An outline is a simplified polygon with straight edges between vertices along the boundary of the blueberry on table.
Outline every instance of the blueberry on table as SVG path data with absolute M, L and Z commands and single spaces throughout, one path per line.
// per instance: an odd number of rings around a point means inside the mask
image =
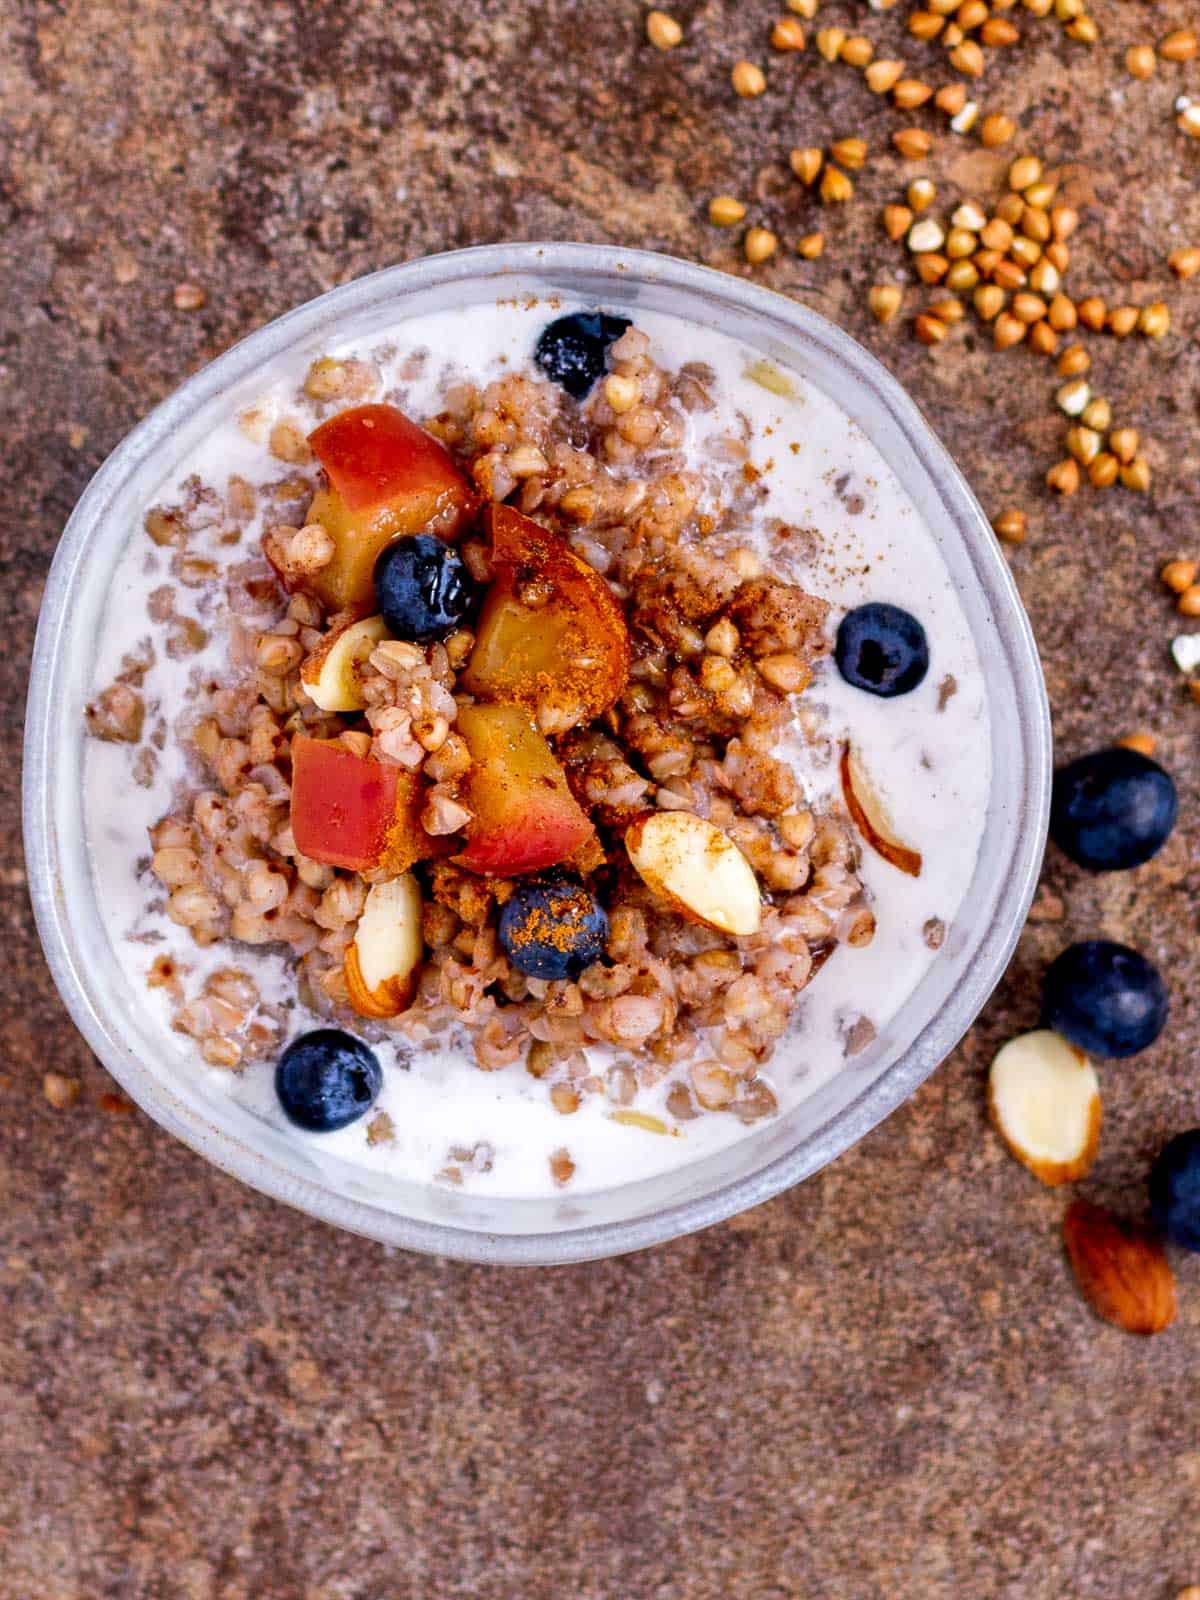
M 1116 746 L 1083 756 L 1060 769 L 1055 776 L 1050 825 L 1050 836 L 1073 861 L 1096 872 L 1133 868 L 1149 860 L 1164 844 L 1176 821 L 1178 802 L 1174 780 L 1156 763 L 1137 751 Z
M 1158 1227 L 1174 1243 L 1187 1250 L 1200 1252 L 1200 1127 L 1176 1136 L 1166 1144 L 1154 1162 L 1149 1179 L 1149 1191 L 1151 1210 Z
M 364 1043 L 339 1028 L 322 1028 L 299 1036 L 289 1044 L 278 1061 L 274 1083 L 279 1102 L 290 1121 L 309 1132 L 328 1132 L 343 1128 L 365 1115 L 377 1098 L 382 1086 L 382 1073 L 376 1056 Z
M 596 381 L 606 373 L 608 348 L 630 327 L 630 319 L 598 311 L 569 313 L 550 322 L 539 335 L 534 352 L 535 362 L 544 374 L 577 400 L 586 398 Z
M 381 553 L 374 568 L 374 585 L 377 607 L 391 633 L 398 639 L 422 643 L 443 639 L 461 625 L 474 603 L 474 585 L 462 557 L 441 539 L 425 533 L 397 540 Z
M 921 623 L 907 611 L 890 603 L 870 602 L 847 612 L 839 625 L 835 647 L 835 660 L 842 678 L 855 687 L 885 699 L 909 693 L 923 681 L 929 666 L 929 653 L 926 635 Z
M 1129 1057 L 1148 1047 L 1160 1034 L 1168 1016 L 1168 993 L 1157 969 L 1135 950 L 1115 942 L 1096 940 L 1077 943 L 1064 950 L 1046 972 L 1043 989 L 1043 1023 L 1085 1052 L 1106 1057 Z
M 498 931 L 500 944 L 515 967 L 528 976 L 551 981 L 576 978 L 602 955 L 608 935 L 608 918 L 591 893 L 581 885 L 565 878 L 526 880 L 518 883 L 501 910 Z

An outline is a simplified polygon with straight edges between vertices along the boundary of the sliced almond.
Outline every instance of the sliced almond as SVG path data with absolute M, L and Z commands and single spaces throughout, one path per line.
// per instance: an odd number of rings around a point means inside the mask
M 626 1109 L 606 1113 L 608 1119 L 622 1125 L 638 1128 L 648 1132 L 674 1137 L 684 1137 L 682 1130 L 670 1126 L 661 1119 L 648 1113 Z
M 389 635 L 382 616 L 374 616 L 350 624 L 336 633 L 329 634 L 315 653 L 305 661 L 301 669 L 301 681 L 312 702 L 325 712 L 349 712 L 363 709 L 362 679 L 365 664 L 375 646 Z
M 841 784 L 846 805 L 852 819 L 868 844 L 882 857 L 899 870 L 913 877 L 920 876 L 923 863 L 921 853 L 904 844 L 897 836 L 893 823 L 878 791 L 867 773 L 857 752 L 848 744 L 843 747 L 840 765 Z
M 756 877 L 744 855 L 727 835 L 706 820 L 681 809 L 650 814 L 633 823 L 625 834 L 625 845 L 632 864 L 649 888 L 684 914 L 722 932 L 740 937 L 758 932 L 761 921 L 761 898 Z
M 989 1076 L 989 1109 L 995 1127 L 1012 1154 L 1044 1183 L 1052 1186 L 1076 1180 L 1089 1170 L 1098 1146 L 1102 1116 L 1098 1080 L 1092 1064 L 1084 1054 L 1050 1030 L 1040 1029 L 1016 1037 L 1003 1046 L 993 1061 Z
M 380 1020 L 400 1015 L 411 1003 L 417 988 L 417 974 L 423 952 L 421 889 L 411 872 L 371 887 L 345 960 L 345 975 L 351 1006 L 362 1016 Z
M 1077 1201 L 1068 1209 L 1063 1226 L 1064 1243 L 1081 1292 L 1099 1317 L 1128 1332 L 1147 1336 L 1162 1331 L 1174 1321 L 1177 1309 L 1175 1276 L 1159 1240 L 1127 1224 L 1109 1212 L 1086 1201 Z

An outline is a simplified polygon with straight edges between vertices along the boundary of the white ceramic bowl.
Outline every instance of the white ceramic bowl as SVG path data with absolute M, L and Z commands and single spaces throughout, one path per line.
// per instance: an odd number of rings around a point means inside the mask
M 215 1164 L 263 1191 L 340 1226 L 407 1248 L 496 1263 L 552 1263 L 618 1254 L 705 1226 L 775 1195 L 833 1160 L 906 1099 L 959 1041 L 1004 971 L 1034 892 L 1044 841 L 1051 769 L 1049 715 L 1034 641 L 1010 576 L 980 506 L 912 401 L 877 362 L 838 328 L 788 299 L 733 277 L 650 253 L 559 243 L 482 247 L 419 260 L 337 288 L 255 333 L 195 376 L 132 431 L 95 475 L 63 533 L 45 591 L 30 681 L 24 768 L 25 839 L 30 887 L 41 936 L 56 983 L 80 1031 L 125 1090 L 148 1114 Z M 334 337 L 371 336 L 411 315 L 519 294 L 558 292 L 633 312 L 645 306 L 713 325 L 827 390 L 873 440 L 934 533 L 975 638 L 989 695 L 993 776 L 987 824 L 974 877 L 939 958 L 886 1030 L 886 1047 L 867 1051 L 789 1113 L 751 1130 L 732 1147 L 668 1174 L 580 1196 L 498 1201 L 368 1173 L 262 1122 L 193 1070 L 121 972 L 103 928 L 90 869 L 82 797 L 83 711 L 110 578 L 125 540 L 215 420 L 255 398 L 267 370 L 285 361 L 297 372 Z

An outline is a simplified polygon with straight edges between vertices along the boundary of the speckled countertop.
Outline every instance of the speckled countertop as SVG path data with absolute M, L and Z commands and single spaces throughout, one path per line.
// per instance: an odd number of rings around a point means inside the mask
M 1141 945 L 1171 979 L 1170 1032 L 1137 1062 L 1103 1068 L 1107 1129 L 1086 1193 L 1135 1211 L 1147 1162 L 1165 1135 L 1200 1121 L 1195 777 L 1200 716 L 1169 664 L 1172 611 L 1154 576 L 1161 559 L 1197 547 L 1200 286 L 1168 283 L 1165 251 L 1200 239 L 1199 147 L 1173 131 L 1173 96 L 1200 83 L 1197 63 L 1136 83 L 1119 66 L 1150 8 L 1094 0 L 1104 37 L 1091 49 L 1016 10 L 1025 38 L 987 71 L 982 98 L 1020 118 L 1023 141 L 1059 165 L 1085 213 L 1070 281 L 1116 300 L 1169 299 L 1176 327 L 1167 343 L 1095 341 L 1097 387 L 1153 441 L 1151 494 L 1085 493 L 1053 505 L 1040 484 L 1061 433 L 1048 367 L 1023 350 L 995 358 L 976 324 L 927 354 L 900 321 L 883 330 L 865 316 L 865 289 L 900 266 L 876 219 L 913 168 L 882 152 L 859 175 L 856 201 L 824 218 L 830 248 L 817 262 L 785 255 L 758 274 L 845 324 L 913 388 L 991 511 L 1025 505 L 1032 536 L 1010 559 L 1042 644 L 1060 749 L 1071 754 L 1137 727 L 1152 729 L 1184 795 L 1182 824 L 1161 857 L 1134 874 L 1089 881 L 1052 854 L 1042 912 L 978 1028 L 910 1105 L 814 1181 L 739 1220 L 636 1258 L 521 1276 L 393 1254 L 300 1217 L 225 1178 L 121 1103 L 64 1016 L 43 966 L 25 894 L 16 797 L 26 664 L 45 572 L 62 522 L 96 465 L 147 408 L 236 337 L 339 280 L 427 251 L 491 240 L 551 237 L 637 243 L 742 271 L 735 241 L 702 220 L 709 193 L 741 192 L 787 241 L 819 224 L 783 163 L 788 147 L 861 132 L 880 153 L 898 119 L 849 71 L 806 55 L 776 63 L 761 101 L 735 102 L 726 75 L 739 55 L 764 60 L 770 0 L 679 1 L 689 41 L 669 57 L 647 49 L 634 0 L 476 0 L 471 4 L 198 0 L 10 0 L 0 7 L 0 387 L 7 486 L 0 523 L 3 717 L 0 1197 L 0 1595 L 5 1600 L 450 1600 L 806 1600 L 889 1596 L 1021 1600 L 1168 1600 L 1200 1575 L 1200 1260 L 1180 1263 L 1180 1321 L 1163 1337 L 1141 1342 L 1096 1322 L 1074 1293 L 1057 1241 L 1064 1196 L 1038 1187 L 985 1130 L 981 1078 L 996 1042 L 1035 1018 L 1039 969 L 1069 938 L 1102 932 Z M 921 111 L 907 119 L 939 132 L 928 169 L 947 193 L 993 191 L 1006 161 Z M 903 18 L 826 1 L 821 19 L 855 24 L 895 52 Z M 82 1084 L 75 1107 L 55 1111 L 41 1093 L 47 1065 Z M 182 280 L 205 286 L 204 309 L 177 312 L 171 290 Z M 1193 19 L 1177 0 L 1153 7 L 1156 31 Z

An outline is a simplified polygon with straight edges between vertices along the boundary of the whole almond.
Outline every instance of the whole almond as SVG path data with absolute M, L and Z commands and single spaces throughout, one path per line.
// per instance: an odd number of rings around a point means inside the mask
M 1064 1243 L 1080 1290 L 1097 1315 L 1125 1331 L 1146 1336 L 1160 1332 L 1172 1323 L 1176 1315 L 1175 1277 L 1160 1243 L 1150 1235 L 1127 1224 L 1106 1210 L 1081 1199 L 1070 1206 L 1063 1223 Z

